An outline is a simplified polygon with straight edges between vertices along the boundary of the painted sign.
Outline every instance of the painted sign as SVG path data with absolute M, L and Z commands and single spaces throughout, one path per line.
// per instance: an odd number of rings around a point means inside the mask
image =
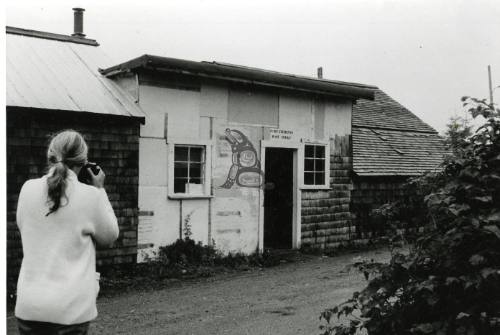
M 226 141 L 231 145 L 232 155 L 232 165 L 229 171 L 225 183 L 220 187 L 230 189 L 235 183 L 239 186 L 244 187 L 260 187 L 264 181 L 264 174 L 261 169 L 261 165 L 257 155 L 257 153 L 253 145 L 241 131 L 227 128 L 225 132 Z
M 270 129 L 269 132 L 269 138 L 272 140 L 292 140 L 293 135 L 293 131 L 289 130 L 279 129 Z

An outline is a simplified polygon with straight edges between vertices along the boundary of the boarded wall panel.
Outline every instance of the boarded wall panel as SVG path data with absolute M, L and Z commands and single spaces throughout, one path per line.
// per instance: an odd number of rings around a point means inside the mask
M 140 170 L 139 183 L 142 186 L 160 186 L 167 187 L 167 155 L 168 151 L 166 141 L 163 139 L 149 138 L 140 138 L 139 145 L 139 172 Z
M 167 133 L 169 138 L 198 138 L 199 130 L 199 121 L 200 93 L 195 91 L 179 90 L 150 86 L 141 86 L 140 91 L 140 105 L 147 116 L 146 123 L 141 129 L 141 136 L 154 137 L 165 137 L 165 114 L 168 114 Z
M 278 114 L 279 102 L 278 95 L 257 91 L 247 91 L 234 89 L 230 89 L 229 92 L 228 115 L 228 121 L 255 125 L 272 126 L 278 127 Z
M 228 101 L 228 90 L 226 87 L 222 87 L 203 84 L 201 87 L 200 96 L 200 116 L 215 117 L 223 119 L 227 119 Z
M 352 101 L 337 101 L 327 100 L 325 103 L 325 123 L 324 127 L 325 131 L 325 136 L 332 138 L 336 136 L 343 136 L 351 134 L 351 127 L 352 105 Z

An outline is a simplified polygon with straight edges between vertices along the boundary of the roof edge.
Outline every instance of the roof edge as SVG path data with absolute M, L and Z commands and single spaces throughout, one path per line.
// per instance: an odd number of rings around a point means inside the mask
M 145 123 L 145 116 L 134 115 L 130 114 L 129 115 L 115 114 L 106 114 L 97 112 L 85 111 L 81 111 L 61 109 L 47 108 L 33 107 L 13 105 L 8 105 L 7 103 L 6 108 L 13 111 L 18 110 L 33 110 L 58 113 L 79 113 L 85 115 L 101 116 L 110 117 L 115 117 L 125 119 L 134 119 L 138 121 L 144 125 Z
M 354 128 L 373 129 L 387 130 L 391 131 L 406 132 L 411 133 L 409 132 L 419 133 L 434 134 L 439 136 L 439 132 L 435 130 L 431 131 L 423 130 L 419 130 L 404 128 L 383 127 L 375 126 L 361 126 L 352 124 L 351 127 Z
M 99 46 L 99 44 L 96 40 L 85 38 L 47 32 L 40 31 L 21 28 L 9 26 L 6 26 L 6 33 L 8 34 L 19 35 L 50 40 L 55 40 L 65 42 L 95 46 Z
M 369 85 L 313 78 L 268 70 L 223 63 L 202 61 L 200 62 L 181 59 L 163 57 L 145 54 L 141 56 L 120 64 L 104 69 L 99 69 L 99 72 L 106 77 L 111 77 L 120 73 L 131 71 L 141 68 L 159 71 L 177 72 L 183 74 L 209 78 L 232 82 L 243 82 L 249 84 L 309 92 L 314 93 L 344 97 L 355 100 L 361 98 L 372 100 L 374 99 L 374 93 L 377 87 Z M 266 80 L 261 78 L 266 75 L 274 77 Z M 323 88 L 313 87 L 307 87 L 309 83 L 309 86 L 319 85 Z M 256 76 L 261 76 L 260 79 L 252 78 Z M 228 68 L 235 69 L 234 71 L 229 70 Z
M 409 173 L 387 172 L 364 172 L 356 171 L 356 169 L 352 169 L 356 177 L 408 177 L 415 177 L 420 176 L 425 174 L 425 173 L 438 171 L 437 169 L 435 170 L 426 170 L 421 172 Z

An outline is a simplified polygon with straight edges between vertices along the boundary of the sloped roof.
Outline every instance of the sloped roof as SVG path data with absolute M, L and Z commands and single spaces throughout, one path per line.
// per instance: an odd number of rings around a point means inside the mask
M 373 91 L 377 87 L 363 84 L 314 78 L 243 66 L 216 62 L 199 62 L 187 60 L 149 55 L 144 55 L 123 63 L 101 70 L 101 73 L 111 77 L 122 72 L 134 71 L 142 69 L 163 72 L 184 74 L 230 82 L 242 83 L 319 94 L 346 97 L 354 100 L 360 98 L 373 99 Z
M 445 151 L 443 140 L 435 130 L 381 90 L 376 90 L 374 101 L 360 100 L 353 106 L 352 128 L 353 162 L 353 171 L 360 176 L 388 176 L 392 175 L 407 176 L 416 176 L 428 171 L 436 170 L 442 161 Z
M 128 94 L 121 89 L 111 80 L 101 75 L 98 71 L 99 66 L 110 64 L 110 60 L 99 49 L 96 42 L 90 39 L 88 43 L 78 42 L 78 38 L 63 35 L 32 31 L 7 26 L 6 47 L 6 106 L 96 113 L 136 117 L 144 120 L 144 114 Z
M 420 119 L 410 111 L 380 89 L 374 91 L 374 100 L 368 100 L 360 99 L 353 107 L 353 114 L 352 125 L 362 127 L 371 127 L 396 129 L 406 131 L 430 132 L 437 133 L 435 130 Z
M 437 169 L 439 165 L 443 160 L 443 143 L 441 138 L 435 133 L 430 133 L 406 131 L 373 129 L 358 127 L 353 127 L 352 131 L 353 147 L 353 160 L 354 170 L 358 175 L 369 176 L 384 176 L 391 175 L 412 176 L 421 174 L 427 171 L 433 171 Z

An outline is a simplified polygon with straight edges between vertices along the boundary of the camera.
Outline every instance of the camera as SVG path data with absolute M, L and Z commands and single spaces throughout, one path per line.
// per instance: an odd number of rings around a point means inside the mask
M 93 174 L 96 175 L 98 174 L 100 170 L 96 163 L 88 162 L 87 164 L 82 167 L 78 175 L 78 180 L 83 183 L 91 185 L 91 180 L 92 180 L 90 175 L 87 169 L 90 168 Z

